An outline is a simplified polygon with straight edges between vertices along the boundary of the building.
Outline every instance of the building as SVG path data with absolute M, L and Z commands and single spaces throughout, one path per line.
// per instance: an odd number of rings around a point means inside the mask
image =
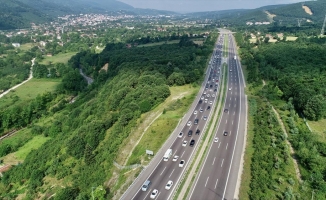
M 20 47 L 20 43 L 12 43 L 12 47 L 13 46 L 16 48 Z

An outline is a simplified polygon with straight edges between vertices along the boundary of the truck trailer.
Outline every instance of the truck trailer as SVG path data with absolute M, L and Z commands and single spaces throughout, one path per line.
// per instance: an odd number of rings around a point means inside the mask
M 163 158 L 164 161 L 168 161 L 168 160 L 172 155 L 172 149 L 168 149 L 164 155 Z

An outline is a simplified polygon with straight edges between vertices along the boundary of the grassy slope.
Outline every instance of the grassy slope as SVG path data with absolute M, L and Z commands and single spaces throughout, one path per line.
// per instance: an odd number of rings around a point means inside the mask
M 78 52 L 70 52 L 68 53 L 62 53 L 57 55 L 51 56 L 47 57 L 49 56 L 44 56 L 44 59 L 39 63 L 42 64 L 48 64 L 52 63 L 53 64 L 58 63 L 62 63 L 66 64 L 70 58 L 76 54 Z

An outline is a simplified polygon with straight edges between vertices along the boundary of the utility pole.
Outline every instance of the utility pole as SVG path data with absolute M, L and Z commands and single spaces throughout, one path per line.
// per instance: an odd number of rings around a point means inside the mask
M 326 16 L 326 14 L 324 20 L 323 25 L 321 30 L 321 34 L 319 35 L 323 36 L 325 32 Z

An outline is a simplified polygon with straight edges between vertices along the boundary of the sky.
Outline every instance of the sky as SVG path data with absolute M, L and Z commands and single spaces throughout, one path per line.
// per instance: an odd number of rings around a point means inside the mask
M 303 0 L 118 0 L 128 4 L 136 8 L 147 8 L 172 11 L 184 13 L 189 12 L 212 11 L 222 10 L 247 8 L 256 8 L 267 5 L 286 4 L 291 3 L 295 3 L 305 1 Z

